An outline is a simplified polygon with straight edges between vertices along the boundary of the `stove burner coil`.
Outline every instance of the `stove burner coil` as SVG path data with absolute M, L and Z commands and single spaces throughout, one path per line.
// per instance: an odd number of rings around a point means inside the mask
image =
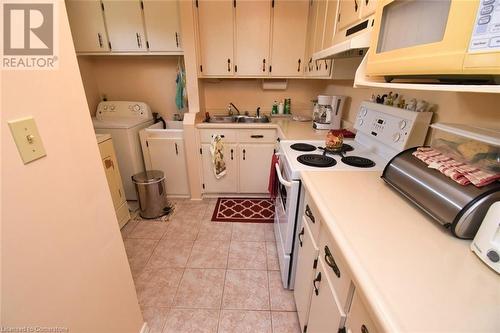
M 290 146 L 293 150 L 306 152 L 315 151 L 316 149 L 316 147 L 312 145 L 305 143 L 295 143 Z
M 341 161 L 346 164 L 351 166 L 363 168 L 367 168 L 375 166 L 375 162 L 367 158 L 356 156 L 344 156 L 346 157 L 342 157 Z
M 315 167 L 330 167 L 336 165 L 337 161 L 333 158 L 328 156 L 315 154 L 304 154 L 297 157 L 297 161 L 305 165 Z

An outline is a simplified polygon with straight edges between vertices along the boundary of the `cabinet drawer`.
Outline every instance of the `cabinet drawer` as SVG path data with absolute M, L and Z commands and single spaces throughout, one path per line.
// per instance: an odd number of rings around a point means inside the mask
M 339 301 L 341 305 L 344 309 L 348 308 L 348 305 L 352 296 L 354 289 L 351 276 L 346 267 L 344 260 L 340 257 L 338 248 L 334 242 L 330 234 L 326 229 L 321 234 L 319 244 L 320 257 L 324 261 L 327 268 L 326 273 L 332 282 Z
M 276 143 L 276 130 L 272 129 L 243 129 L 238 131 L 239 142 L 252 143 Z
M 306 193 L 304 204 L 304 212 L 303 210 L 304 219 L 307 223 L 311 231 L 314 241 L 319 245 L 319 234 L 321 221 L 319 212 L 317 208 L 309 194 L 310 193 Z
M 353 299 L 350 311 L 347 317 L 346 326 L 346 331 L 350 333 L 377 333 L 378 331 L 363 301 L 358 292 L 356 292 Z
M 237 134 L 236 130 L 232 129 L 200 129 L 200 141 L 203 143 L 210 143 L 213 135 L 221 135 L 222 137 L 223 142 L 237 142 Z

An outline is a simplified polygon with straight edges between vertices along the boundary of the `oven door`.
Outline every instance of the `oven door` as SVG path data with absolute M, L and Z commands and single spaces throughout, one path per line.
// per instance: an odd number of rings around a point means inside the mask
M 463 70 L 463 63 L 473 29 L 477 10 L 480 1 L 424 0 L 415 1 L 399 0 L 379 0 L 375 18 L 374 30 L 372 36 L 366 71 L 368 75 L 380 75 L 387 76 L 460 74 Z

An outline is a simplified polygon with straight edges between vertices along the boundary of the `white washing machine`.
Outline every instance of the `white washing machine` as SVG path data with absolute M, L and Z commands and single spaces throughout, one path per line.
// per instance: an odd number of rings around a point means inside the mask
M 92 118 L 95 131 L 98 134 L 110 134 L 112 137 L 124 188 L 125 194 L 127 200 L 137 200 L 137 196 L 131 178 L 134 174 L 145 171 L 139 135 L 140 130 L 153 124 L 153 118 L 150 107 L 145 103 L 141 102 L 121 101 L 104 101 L 99 103 L 97 108 L 96 117 Z

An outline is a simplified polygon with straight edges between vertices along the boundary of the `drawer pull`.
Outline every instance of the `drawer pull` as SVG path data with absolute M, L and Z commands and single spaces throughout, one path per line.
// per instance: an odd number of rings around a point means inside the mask
M 298 233 L 299 244 L 301 248 L 303 245 L 303 241 L 301 237 L 302 235 L 303 237 L 305 230 L 304 232 L 304 228 L 303 226 L 299 234 Z
M 315 222 L 315 218 L 309 206 L 310 205 L 306 205 L 305 214 L 314 224 Z
M 361 328 L 361 332 L 364 333 L 369 333 L 369 331 L 367 327 L 363 324 L 362 324 Z
M 233 149 L 230 150 L 231 155 L 231 159 L 232 161 L 234 157 L 233 154 Z
M 264 138 L 264 135 L 251 135 L 251 138 L 256 138 L 254 139 L 260 138 Z
M 320 282 L 321 280 L 321 272 L 318 272 L 317 276 L 316 277 L 313 281 L 313 285 L 314 291 L 316 295 L 319 295 L 319 289 L 316 285 L 316 282 Z
M 340 278 L 340 271 L 334 259 L 334 258 L 329 249 L 326 245 L 324 249 L 325 253 L 325 260 L 328 265 L 329 266 L 331 267 L 337 277 Z

